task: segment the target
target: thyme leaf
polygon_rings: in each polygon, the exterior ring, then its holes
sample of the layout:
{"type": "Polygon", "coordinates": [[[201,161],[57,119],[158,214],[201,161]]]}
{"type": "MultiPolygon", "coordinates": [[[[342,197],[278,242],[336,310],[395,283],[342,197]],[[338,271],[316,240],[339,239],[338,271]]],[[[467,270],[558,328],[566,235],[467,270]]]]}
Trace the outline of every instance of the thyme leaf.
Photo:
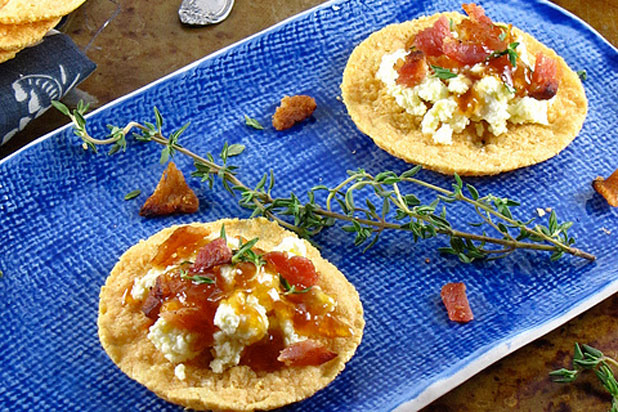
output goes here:
{"type": "Polygon", "coordinates": [[[193,282],[197,284],[213,284],[215,283],[214,279],[211,278],[206,276],[200,275],[188,275],[187,271],[183,269],[180,269],[180,273],[181,279],[190,280],[193,282]]]}
{"type": "Polygon", "coordinates": [[[572,361],[572,369],[563,368],[555,370],[548,374],[556,383],[571,383],[575,381],[581,373],[587,370],[593,371],[603,386],[612,397],[612,402],[610,412],[618,412],[618,383],[610,365],[615,367],[618,366],[618,361],[610,357],[605,356],[601,351],[593,347],[583,344],[575,343],[573,360],[572,361]]]}
{"type": "Polygon", "coordinates": [[[240,262],[252,262],[258,269],[266,263],[262,256],[258,254],[252,250],[253,246],[259,241],[259,238],[255,238],[243,244],[241,243],[238,250],[232,257],[232,264],[236,264],[240,262]]]}
{"type": "Polygon", "coordinates": [[[517,67],[517,58],[519,57],[515,49],[521,43],[517,42],[513,42],[508,45],[506,49],[499,51],[494,51],[485,59],[488,60],[506,55],[508,55],[508,59],[513,67],[517,67]]]}
{"type": "Polygon", "coordinates": [[[124,196],[124,200],[127,201],[133,199],[137,197],[141,194],[141,190],[139,188],[128,193],[124,196]]]}
{"type": "Polygon", "coordinates": [[[302,289],[297,289],[295,285],[290,285],[286,278],[284,278],[280,273],[279,275],[280,283],[284,291],[284,295],[295,294],[302,294],[306,293],[312,289],[312,286],[302,289]]]}
{"type": "Polygon", "coordinates": [[[582,81],[586,81],[588,77],[587,75],[587,71],[584,69],[580,70],[579,70],[576,72],[579,77],[582,81]]]}
{"type": "Polygon", "coordinates": [[[439,67],[441,66],[431,65],[431,67],[434,71],[433,77],[436,77],[440,79],[448,79],[456,77],[458,75],[450,71],[450,69],[439,67]]]}
{"type": "Polygon", "coordinates": [[[258,130],[263,130],[264,128],[258,121],[257,119],[249,117],[250,116],[244,115],[245,123],[248,126],[258,130]]]}

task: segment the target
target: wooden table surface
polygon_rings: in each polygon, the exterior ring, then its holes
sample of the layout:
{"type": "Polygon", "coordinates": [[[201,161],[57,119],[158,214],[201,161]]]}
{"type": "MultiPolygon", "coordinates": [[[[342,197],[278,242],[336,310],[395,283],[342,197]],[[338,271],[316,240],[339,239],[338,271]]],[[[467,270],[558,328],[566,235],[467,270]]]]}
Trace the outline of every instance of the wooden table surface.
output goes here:
{"type": "MultiPolygon", "coordinates": [[[[272,0],[266,1],[238,0],[229,18],[219,25],[199,28],[184,27],[178,22],[177,11],[180,1],[153,2],[145,0],[90,0],[71,15],[62,30],[70,35],[82,49],[88,47],[86,53],[99,67],[79,88],[95,100],[95,108],[153,81],[201,57],[279,22],[285,18],[319,4],[323,0],[272,0]],[[109,24],[93,39],[94,34],[110,18],[109,24]]],[[[547,376],[549,371],[570,364],[574,342],[588,343],[614,356],[618,356],[618,295],[615,295],[547,335],[531,343],[483,371],[425,408],[423,412],[480,411],[602,411],[610,409],[610,398],[594,378],[587,378],[576,384],[565,386],[552,383],[547,376]]],[[[569,10],[590,24],[614,45],[618,45],[618,0],[556,0],[557,4],[569,10]]],[[[55,111],[51,110],[32,123],[0,150],[0,158],[37,137],[62,125],[66,120],[55,111]]]]}

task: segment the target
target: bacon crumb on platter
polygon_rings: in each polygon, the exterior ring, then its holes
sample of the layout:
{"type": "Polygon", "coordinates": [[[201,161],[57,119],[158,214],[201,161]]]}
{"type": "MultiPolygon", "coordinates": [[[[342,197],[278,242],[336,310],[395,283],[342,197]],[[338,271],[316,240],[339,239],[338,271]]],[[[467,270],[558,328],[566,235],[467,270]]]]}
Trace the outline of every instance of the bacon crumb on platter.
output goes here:
{"type": "Polygon", "coordinates": [[[448,316],[451,321],[466,323],[474,319],[466,294],[466,288],[464,283],[458,282],[460,283],[448,283],[443,286],[441,290],[441,298],[447,310],[448,316]]]}
{"type": "Polygon", "coordinates": [[[121,258],[101,291],[98,326],[101,343],[112,360],[128,375],[167,400],[194,409],[230,409],[237,410],[272,409],[307,397],[331,382],[344,367],[360,342],[364,325],[360,300],[352,285],[307,242],[299,239],[272,222],[260,218],[251,220],[225,219],[214,223],[176,226],[164,230],[128,250],[121,258]]]}
{"type": "Polygon", "coordinates": [[[178,213],[193,213],[197,211],[199,207],[199,201],[192,189],[188,186],[182,173],[173,162],[169,162],[168,166],[163,173],[159,182],[152,195],[146,200],[139,213],[141,216],[148,217],[163,216],[178,213]]]}
{"type": "Polygon", "coordinates": [[[594,179],[592,183],[594,190],[598,193],[607,201],[610,206],[614,207],[618,207],[618,169],[617,169],[606,179],[600,176],[594,179]]]}
{"type": "Polygon", "coordinates": [[[296,124],[305,120],[311,116],[315,110],[317,106],[315,101],[312,97],[304,95],[298,95],[294,96],[286,96],[282,99],[280,104],[272,118],[272,123],[274,128],[279,131],[282,131],[290,128],[296,124]]]}

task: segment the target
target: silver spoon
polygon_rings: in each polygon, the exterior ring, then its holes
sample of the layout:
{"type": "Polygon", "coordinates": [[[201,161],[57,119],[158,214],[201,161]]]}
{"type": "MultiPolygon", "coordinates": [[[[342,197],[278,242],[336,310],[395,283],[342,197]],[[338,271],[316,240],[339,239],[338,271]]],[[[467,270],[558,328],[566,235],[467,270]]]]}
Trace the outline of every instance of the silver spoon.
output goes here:
{"type": "Polygon", "coordinates": [[[220,23],[228,17],[234,5],[234,0],[183,0],[178,12],[181,22],[185,24],[196,25],[207,25],[220,23]]]}

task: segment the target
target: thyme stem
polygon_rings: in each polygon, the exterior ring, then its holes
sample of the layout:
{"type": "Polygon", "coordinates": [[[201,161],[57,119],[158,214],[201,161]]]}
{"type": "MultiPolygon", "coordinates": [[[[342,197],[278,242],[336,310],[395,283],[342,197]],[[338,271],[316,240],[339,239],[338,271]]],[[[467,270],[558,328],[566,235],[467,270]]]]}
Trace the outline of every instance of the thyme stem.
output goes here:
{"type": "Polygon", "coordinates": [[[73,121],[76,134],[82,138],[86,149],[102,145],[113,145],[110,155],[126,147],[125,136],[134,129],[138,129],[142,134],[134,134],[138,140],[155,142],[163,146],[161,163],[178,152],[193,159],[196,169],[193,175],[202,177],[202,181],[208,180],[211,187],[215,176],[221,178],[223,185],[232,195],[241,194],[240,205],[253,210],[253,215],[262,215],[305,237],[313,236],[336,221],[352,224],[341,228],[347,231],[356,233],[355,244],[360,245],[373,236],[372,240],[367,248],[372,246],[385,229],[412,232],[415,240],[432,237],[438,234],[449,236],[451,243],[451,248],[441,248],[441,251],[456,255],[465,262],[490,256],[503,257],[518,249],[528,249],[552,252],[552,260],[559,258],[564,252],[593,261],[594,255],[571,246],[574,241],[566,232],[572,223],[558,224],[554,211],[550,217],[548,227],[536,225],[532,228],[526,223],[513,218],[508,207],[519,203],[489,195],[480,198],[476,189],[467,184],[467,188],[473,199],[462,194],[463,182],[456,174],[452,191],[414,177],[420,166],[398,175],[389,171],[373,176],[362,169],[354,172],[332,189],[323,186],[313,188],[308,194],[310,202],[303,205],[293,194],[288,198],[273,198],[270,193],[275,181],[271,171],[269,190],[264,189],[267,179],[266,173],[255,189],[250,188],[236,176],[235,167],[226,165],[228,157],[239,154],[244,147],[231,153],[227,143],[221,153],[222,165],[215,162],[211,154],[206,158],[196,154],[177,143],[178,137],[186,128],[188,124],[166,138],[161,131],[163,118],[155,107],[156,125],[147,122],[143,124],[132,121],[122,128],[109,125],[110,135],[104,139],[93,138],[86,130],[86,122],[83,115],[87,109],[81,102],[72,113],[62,103],[54,102],[54,106],[73,121]],[[446,208],[438,215],[435,210],[440,200],[449,203],[459,201],[472,205],[485,224],[503,236],[497,237],[467,232],[453,228],[446,218],[446,208]],[[414,184],[439,193],[437,200],[425,206],[412,194],[403,195],[398,184],[404,182],[414,184]],[[374,204],[366,198],[367,209],[355,206],[353,193],[367,187],[372,188],[377,198],[383,201],[382,211],[379,215],[374,204]],[[315,193],[320,190],[327,190],[324,208],[315,202],[315,193]],[[396,208],[395,219],[404,223],[388,222],[386,218],[391,204],[396,208]],[[509,231],[508,227],[521,231],[516,239],[509,231]],[[484,244],[500,245],[502,249],[487,249],[484,244]],[[340,206],[341,212],[333,211],[333,199],[340,206]],[[280,216],[293,216],[293,223],[280,216]],[[492,216],[500,220],[505,223],[494,223],[492,216]]]}

